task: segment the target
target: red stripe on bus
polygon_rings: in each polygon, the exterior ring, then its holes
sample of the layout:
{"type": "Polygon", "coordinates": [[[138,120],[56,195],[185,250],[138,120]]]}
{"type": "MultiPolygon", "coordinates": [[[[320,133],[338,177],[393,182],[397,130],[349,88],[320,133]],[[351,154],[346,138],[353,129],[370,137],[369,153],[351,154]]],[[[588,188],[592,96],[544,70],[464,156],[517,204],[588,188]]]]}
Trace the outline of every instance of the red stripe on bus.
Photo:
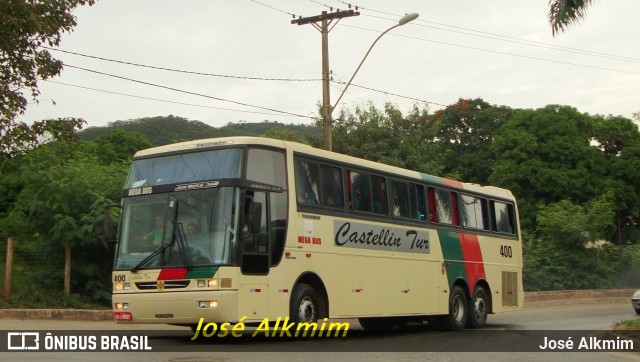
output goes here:
{"type": "Polygon", "coordinates": [[[465,268],[467,276],[467,280],[470,289],[470,293],[473,293],[473,289],[479,279],[486,279],[485,271],[484,267],[482,254],[479,243],[478,235],[460,233],[459,238],[463,256],[465,268]]]}
{"type": "Polygon", "coordinates": [[[444,178],[442,178],[444,185],[461,189],[464,189],[464,184],[461,182],[444,178]]]}
{"type": "Polygon", "coordinates": [[[168,268],[166,269],[162,269],[159,275],[157,280],[166,280],[181,279],[185,279],[186,276],[188,271],[186,268],[168,268]]]}

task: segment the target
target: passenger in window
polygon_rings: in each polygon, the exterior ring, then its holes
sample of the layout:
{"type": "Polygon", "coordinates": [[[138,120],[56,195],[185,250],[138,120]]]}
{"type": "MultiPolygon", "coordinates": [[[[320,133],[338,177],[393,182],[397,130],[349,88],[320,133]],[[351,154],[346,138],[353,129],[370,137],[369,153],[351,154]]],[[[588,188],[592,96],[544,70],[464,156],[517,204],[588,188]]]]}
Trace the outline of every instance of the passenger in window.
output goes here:
{"type": "Polygon", "coordinates": [[[392,214],[394,217],[398,217],[401,216],[400,206],[400,202],[397,190],[394,187],[393,192],[393,199],[392,214]]]}
{"type": "Polygon", "coordinates": [[[306,191],[304,194],[304,202],[307,204],[318,204],[317,197],[316,199],[315,193],[314,193],[311,191],[306,191]]]}
{"type": "Polygon", "coordinates": [[[324,204],[326,206],[332,207],[336,207],[336,203],[334,197],[331,195],[327,195],[325,199],[324,204]]]}
{"type": "Polygon", "coordinates": [[[187,225],[186,235],[189,236],[190,236],[201,233],[200,232],[200,228],[197,224],[192,222],[187,225]]]}
{"type": "Polygon", "coordinates": [[[383,209],[382,204],[380,201],[381,200],[375,199],[373,205],[373,209],[374,213],[383,213],[383,209]]]}
{"type": "Polygon", "coordinates": [[[352,204],[353,210],[360,210],[361,192],[360,188],[358,188],[354,190],[352,200],[352,204]]]}

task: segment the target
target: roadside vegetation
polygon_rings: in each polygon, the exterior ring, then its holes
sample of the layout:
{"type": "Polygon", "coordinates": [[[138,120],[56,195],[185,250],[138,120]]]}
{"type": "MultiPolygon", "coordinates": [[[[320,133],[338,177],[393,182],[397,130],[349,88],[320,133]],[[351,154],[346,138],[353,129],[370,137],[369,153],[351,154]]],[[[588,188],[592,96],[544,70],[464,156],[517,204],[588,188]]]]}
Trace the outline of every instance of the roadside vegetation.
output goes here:
{"type": "MultiPolygon", "coordinates": [[[[491,105],[480,99],[462,100],[433,114],[418,106],[405,115],[389,103],[381,110],[371,105],[342,112],[333,131],[334,151],[467,182],[504,187],[512,190],[518,199],[524,244],[524,282],[526,291],[640,287],[640,231],[637,224],[640,215],[640,132],[631,118],[583,114],[568,106],[549,106],[535,110],[523,110],[491,105]]],[[[116,122],[100,129],[81,130],[84,122],[77,120],[50,120],[45,122],[49,128],[34,142],[21,143],[15,137],[0,156],[0,258],[5,259],[6,239],[15,238],[11,296],[0,303],[3,308],[37,308],[52,307],[75,308],[105,307],[109,305],[114,244],[102,238],[104,206],[118,202],[132,155],[139,149],[179,141],[220,135],[219,130],[196,121],[171,116],[116,122]],[[70,289],[65,293],[64,270],[67,260],[70,266],[70,289]],[[167,123],[173,124],[171,137],[161,137],[157,130],[168,129],[167,123]],[[130,129],[148,130],[154,134],[144,134],[130,129]]],[[[319,129],[312,126],[297,126],[271,122],[249,124],[243,123],[225,125],[223,135],[259,135],[319,145],[319,129]]],[[[112,231],[117,228],[118,208],[111,208],[112,231]]]]}

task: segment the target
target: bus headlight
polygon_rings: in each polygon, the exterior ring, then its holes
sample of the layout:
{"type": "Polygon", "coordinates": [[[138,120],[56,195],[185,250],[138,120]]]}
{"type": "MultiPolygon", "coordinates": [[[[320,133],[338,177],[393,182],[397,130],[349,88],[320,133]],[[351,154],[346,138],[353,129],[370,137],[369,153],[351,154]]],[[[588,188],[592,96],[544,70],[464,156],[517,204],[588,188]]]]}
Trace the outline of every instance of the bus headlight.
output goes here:
{"type": "Polygon", "coordinates": [[[218,302],[214,300],[215,301],[199,301],[199,308],[217,308],[218,304],[218,302]]]}
{"type": "Polygon", "coordinates": [[[218,279],[209,279],[205,280],[198,280],[198,288],[211,288],[218,289],[218,279]]]}
{"type": "Polygon", "coordinates": [[[130,284],[129,282],[125,282],[123,283],[114,283],[114,290],[117,291],[130,290],[130,284]]]}

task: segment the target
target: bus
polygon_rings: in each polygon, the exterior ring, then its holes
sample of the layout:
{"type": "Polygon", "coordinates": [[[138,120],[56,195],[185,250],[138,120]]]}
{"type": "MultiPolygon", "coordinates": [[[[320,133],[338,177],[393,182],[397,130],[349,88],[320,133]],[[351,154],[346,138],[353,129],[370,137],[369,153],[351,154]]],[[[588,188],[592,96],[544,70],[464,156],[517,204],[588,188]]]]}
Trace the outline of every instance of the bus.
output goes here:
{"type": "Polygon", "coordinates": [[[183,142],[136,152],[123,190],[122,209],[113,272],[113,313],[116,323],[156,323],[191,326],[203,321],[210,323],[247,323],[288,318],[295,323],[314,323],[324,318],[357,319],[364,329],[387,329],[414,321],[433,323],[450,330],[484,327],[488,314],[517,310],[523,304],[522,247],[516,200],[510,190],[460,182],[327,151],[298,143],[258,137],[230,137],[183,142]]]}

